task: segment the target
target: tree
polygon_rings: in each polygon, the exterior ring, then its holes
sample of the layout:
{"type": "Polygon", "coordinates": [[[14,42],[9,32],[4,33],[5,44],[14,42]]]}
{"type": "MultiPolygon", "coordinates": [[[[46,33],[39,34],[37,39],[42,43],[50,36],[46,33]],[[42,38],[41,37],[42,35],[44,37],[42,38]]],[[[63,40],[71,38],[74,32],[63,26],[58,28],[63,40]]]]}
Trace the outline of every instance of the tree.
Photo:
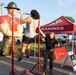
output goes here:
{"type": "Polygon", "coordinates": [[[67,19],[74,23],[75,23],[75,19],[74,21],[73,17],[67,16],[65,16],[67,19]]]}

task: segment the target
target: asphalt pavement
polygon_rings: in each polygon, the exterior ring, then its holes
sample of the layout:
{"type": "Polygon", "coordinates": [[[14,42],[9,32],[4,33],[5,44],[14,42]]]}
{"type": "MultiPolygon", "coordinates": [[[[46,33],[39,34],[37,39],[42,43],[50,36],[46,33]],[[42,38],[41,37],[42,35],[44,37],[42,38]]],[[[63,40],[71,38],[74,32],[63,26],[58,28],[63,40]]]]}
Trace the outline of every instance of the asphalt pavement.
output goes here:
{"type": "MultiPolygon", "coordinates": [[[[12,68],[12,57],[11,56],[3,57],[5,56],[0,56],[0,75],[13,75],[12,71],[13,73],[14,71],[14,75],[38,75],[39,71],[38,73],[38,65],[42,65],[40,67],[40,75],[42,75],[42,71],[43,71],[42,67],[43,63],[43,57],[40,57],[40,64],[38,61],[38,57],[31,56],[30,59],[31,60],[28,60],[24,58],[22,62],[17,61],[17,57],[14,57],[14,68],[12,68]],[[25,73],[25,70],[27,70],[27,73],[25,73]],[[31,72],[28,72],[29,71],[31,72]],[[23,73],[25,74],[22,74],[23,73]],[[34,73],[36,74],[33,74],[34,73]]],[[[60,68],[64,58],[63,59],[55,60],[54,61],[53,75],[76,75],[76,74],[73,70],[72,65],[71,67],[71,63],[69,59],[68,59],[66,64],[65,62],[65,66],[61,67],[63,68],[60,68]]],[[[49,66],[48,67],[47,65],[47,70],[46,71],[47,75],[51,75],[49,73],[49,66]]],[[[48,65],[49,65],[49,60],[48,61],[48,65]]]]}

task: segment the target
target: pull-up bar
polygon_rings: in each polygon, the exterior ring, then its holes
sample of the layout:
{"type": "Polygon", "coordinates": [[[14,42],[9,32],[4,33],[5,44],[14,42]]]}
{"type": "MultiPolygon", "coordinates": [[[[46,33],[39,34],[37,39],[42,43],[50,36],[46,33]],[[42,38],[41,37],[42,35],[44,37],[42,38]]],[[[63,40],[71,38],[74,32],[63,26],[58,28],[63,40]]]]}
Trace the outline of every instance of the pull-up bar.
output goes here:
{"type": "MultiPolygon", "coordinates": [[[[23,14],[27,15],[31,15],[29,13],[23,12],[23,14]]],[[[17,12],[20,13],[21,13],[21,11],[17,12]]]]}

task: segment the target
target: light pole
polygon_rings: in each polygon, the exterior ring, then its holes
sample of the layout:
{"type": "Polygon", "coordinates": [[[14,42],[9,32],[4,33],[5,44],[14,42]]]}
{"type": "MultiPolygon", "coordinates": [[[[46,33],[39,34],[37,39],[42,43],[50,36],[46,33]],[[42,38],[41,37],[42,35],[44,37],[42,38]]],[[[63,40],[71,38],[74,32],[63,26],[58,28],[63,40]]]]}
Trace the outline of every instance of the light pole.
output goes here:
{"type": "Polygon", "coordinates": [[[2,8],[4,4],[3,2],[0,2],[0,10],[2,16],[2,8]]]}

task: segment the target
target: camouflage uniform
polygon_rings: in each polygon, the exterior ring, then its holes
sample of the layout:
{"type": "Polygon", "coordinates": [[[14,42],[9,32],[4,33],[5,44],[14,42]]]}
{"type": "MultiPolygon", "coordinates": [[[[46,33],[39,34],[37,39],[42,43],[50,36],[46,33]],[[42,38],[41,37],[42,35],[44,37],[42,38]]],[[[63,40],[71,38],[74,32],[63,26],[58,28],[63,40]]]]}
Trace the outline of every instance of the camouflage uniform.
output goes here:
{"type": "Polygon", "coordinates": [[[3,39],[1,50],[3,51],[3,55],[5,55],[5,56],[9,54],[11,50],[10,50],[12,46],[12,37],[4,36],[3,39]]]}
{"type": "MultiPolygon", "coordinates": [[[[4,36],[3,39],[2,48],[1,46],[1,51],[0,55],[2,55],[6,56],[10,54],[11,54],[12,48],[12,37],[4,36]]],[[[16,43],[14,41],[14,52],[15,56],[18,56],[20,52],[18,50],[16,46],[16,43]]]]}

